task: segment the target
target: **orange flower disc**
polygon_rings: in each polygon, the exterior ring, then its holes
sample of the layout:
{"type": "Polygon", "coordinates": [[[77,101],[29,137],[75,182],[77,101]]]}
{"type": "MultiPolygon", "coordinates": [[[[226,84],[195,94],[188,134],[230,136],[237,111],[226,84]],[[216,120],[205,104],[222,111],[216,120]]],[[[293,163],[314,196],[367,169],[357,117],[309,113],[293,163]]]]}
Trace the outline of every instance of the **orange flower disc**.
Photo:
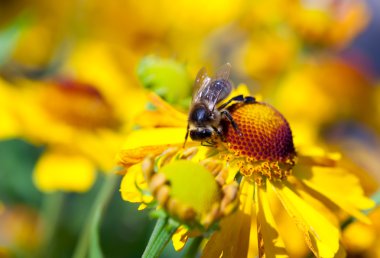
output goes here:
{"type": "Polygon", "coordinates": [[[49,87],[45,89],[42,98],[43,103],[52,116],[73,126],[92,130],[96,128],[118,128],[119,123],[111,106],[100,92],[94,86],[84,83],[68,79],[61,79],[63,80],[53,81],[49,87]]]}
{"type": "Polygon", "coordinates": [[[229,110],[233,118],[242,134],[241,136],[233,127],[231,123],[227,123],[225,134],[227,149],[236,156],[245,157],[251,161],[269,161],[286,162],[295,158],[295,149],[293,143],[292,133],[288,123],[281,113],[268,104],[258,102],[251,104],[237,104],[230,107],[229,110]]]}

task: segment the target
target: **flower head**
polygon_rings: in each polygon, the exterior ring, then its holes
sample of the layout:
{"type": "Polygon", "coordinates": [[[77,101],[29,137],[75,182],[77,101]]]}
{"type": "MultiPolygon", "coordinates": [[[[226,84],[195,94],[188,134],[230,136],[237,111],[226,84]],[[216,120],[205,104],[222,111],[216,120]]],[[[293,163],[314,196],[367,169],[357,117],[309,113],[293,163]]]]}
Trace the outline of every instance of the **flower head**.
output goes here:
{"type": "Polygon", "coordinates": [[[119,143],[132,128],[132,119],[137,112],[142,110],[145,104],[143,91],[134,84],[129,78],[124,76],[121,68],[115,60],[108,46],[94,41],[76,47],[61,69],[60,74],[44,80],[34,80],[27,78],[14,78],[12,83],[20,87],[12,87],[4,84],[5,102],[2,106],[11,111],[10,122],[5,123],[6,128],[15,130],[6,134],[19,136],[33,143],[47,147],[35,166],[34,180],[38,188],[42,191],[49,192],[59,190],[79,192],[87,191],[94,183],[97,170],[109,171],[113,168],[115,155],[120,147],[119,143]],[[95,58],[95,62],[88,58],[95,58]],[[128,105],[124,104],[128,99],[128,105]]]}
{"type": "MultiPolygon", "coordinates": [[[[255,172],[272,179],[281,179],[286,177],[294,164],[294,160],[296,155],[295,149],[293,144],[292,133],[288,124],[284,117],[275,109],[266,103],[256,102],[252,104],[235,105],[229,108],[231,114],[242,134],[239,134],[229,123],[225,131],[226,143],[222,143],[221,153],[223,153],[223,146],[226,150],[226,159],[239,166],[240,172],[246,176],[256,176],[255,172]]],[[[259,181],[261,178],[256,177],[259,181]]]]}
{"type": "MultiPolygon", "coordinates": [[[[294,225],[302,235],[309,250],[319,257],[332,257],[341,252],[339,222],[341,218],[335,215],[331,210],[338,210],[343,214],[348,214],[368,223],[368,218],[358,210],[373,207],[373,202],[365,197],[357,179],[340,165],[340,155],[331,154],[314,147],[309,149],[299,148],[296,152],[289,124],[279,111],[262,101],[246,104],[235,104],[227,108],[238,129],[229,121],[224,121],[224,140],[218,141],[215,147],[206,148],[193,142],[189,143],[191,149],[200,151],[202,155],[191,158],[199,162],[211,161],[222,166],[224,173],[223,180],[228,183],[238,184],[237,197],[239,201],[239,207],[233,214],[221,218],[218,230],[212,234],[203,251],[204,257],[242,257],[286,255],[289,241],[288,232],[278,225],[281,221],[277,214],[284,209],[294,225]]],[[[155,117],[165,121],[176,120],[170,128],[142,129],[137,134],[146,136],[161,135],[160,139],[154,139],[124,149],[120,156],[120,164],[126,166],[124,179],[129,178],[131,168],[137,166],[141,168],[141,163],[148,154],[157,161],[170,148],[178,148],[182,145],[186,122],[181,115],[154,95],[151,101],[156,104],[155,117]]],[[[194,190],[205,186],[193,185],[194,190]]],[[[121,192],[131,190],[122,186],[121,192]]],[[[198,169],[189,165],[189,171],[198,169]]],[[[162,198],[156,194],[153,199],[162,198]]],[[[128,140],[133,142],[134,135],[128,140]]],[[[245,91],[242,86],[237,89],[245,91]]],[[[167,160],[169,166],[172,161],[167,160]]],[[[155,120],[152,124],[158,124],[155,120]]]]}
{"type": "MultiPolygon", "coordinates": [[[[260,102],[252,104],[236,105],[229,108],[233,119],[241,130],[240,135],[229,123],[226,130],[226,143],[222,143],[219,148],[222,156],[228,159],[230,167],[235,174],[238,170],[243,176],[241,187],[243,192],[247,192],[252,196],[244,199],[245,205],[254,206],[247,209],[243,208],[241,216],[248,216],[256,219],[255,223],[251,221],[242,226],[249,227],[251,232],[257,232],[258,246],[254,247],[249,243],[244,247],[237,243],[237,250],[227,249],[218,243],[226,234],[231,235],[236,230],[230,228],[216,233],[207,244],[205,251],[206,256],[213,254],[223,254],[227,257],[234,257],[242,254],[241,248],[246,251],[242,253],[249,256],[257,253],[261,256],[268,255],[274,255],[285,251],[284,239],[286,238],[286,232],[271,233],[271,228],[277,228],[276,219],[271,213],[270,203],[275,203],[274,197],[283,206],[303,235],[308,248],[317,256],[326,257],[333,257],[339,250],[339,229],[336,223],[329,221],[323,211],[308,203],[310,197],[321,205],[328,205],[323,196],[358,218],[368,222],[367,218],[355,209],[359,208],[370,207],[372,204],[370,200],[360,196],[360,202],[356,203],[348,197],[354,195],[345,189],[331,193],[329,189],[325,187],[326,183],[317,179],[321,176],[334,181],[335,176],[347,177],[345,184],[349,184],[358,190],[357,180],[337,166],[337,160],[326,155],[315,159],[311,156],[305,155],[301,150],[296,154],[289,125],[283,116],[271,106],[260,102]],[[296,166],[297,156],[300,160],[296,166]]],[[[247,231],[245,237],[252,238],[247,231]]],[[[360,189],[358,193],[363,193],[360,189]]]]}
{"type": "MultiPolygon", "coordinates": [[[[145,159],[142,165],[148,185],[150,191],[159,204],[173,217],[190,226],[205,228],[209,227],[222,216],[230,213],[236,205],[237,184],[227,184],[223,177],[223,169],[214,165],[212,161],[203,161],[202,164],[196,163],[188,159],[197,149],[189,149],[181,153],[172,148],[172,154],[176,155],[178,160],[173,161],[168,164],[161,164],[162,167],[155,173],[153,166],[153,159],[145,159]],[[198,186],[195,191],[194,186],[198,186]]],[[[168,156],[165,156],[163,162],[167,163],[168,156]]]]}
{"type": "Polygon", "coordinates": [[[224,167],[223,162],[205,158],[207,147],[198,148],[192,147],[183,150],[178,146],[172,146],[162,151],[158,145],[144,150],[145,155],[149,153],[146,158],[142,157],[134,161],[134,165],[130,166],[132,160],[123,160],[128,155],[125,151],[121,156],[120,164],[126,168],[120,189],[123,199],[127,201],[141,203],[139,210],[148,207],[156,207],[162,216],[169,216],[182,224],[173,237],[173,243],[176,250],[182,249],[189,236],[196,236],[208,232],[213,231],[219,220],[234,211],[237,206],[237,194],[238,186],[236,182],[228,179],[228,170],[224,167]],[[154,154],[157,147],[158,154],[154,154]]]}

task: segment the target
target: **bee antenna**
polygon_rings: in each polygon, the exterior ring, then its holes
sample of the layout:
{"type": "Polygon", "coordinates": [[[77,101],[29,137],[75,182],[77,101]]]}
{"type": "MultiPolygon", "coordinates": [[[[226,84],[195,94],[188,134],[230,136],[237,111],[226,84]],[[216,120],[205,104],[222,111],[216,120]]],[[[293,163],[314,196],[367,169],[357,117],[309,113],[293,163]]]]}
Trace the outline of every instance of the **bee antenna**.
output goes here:
{"type": "Polygon", "coordinates": [[[184,144],[183,143],[183,147],[184,149],[188,138],[189,132],[189,123],[187,126],[187,131],[186,132],[184,144]]]}

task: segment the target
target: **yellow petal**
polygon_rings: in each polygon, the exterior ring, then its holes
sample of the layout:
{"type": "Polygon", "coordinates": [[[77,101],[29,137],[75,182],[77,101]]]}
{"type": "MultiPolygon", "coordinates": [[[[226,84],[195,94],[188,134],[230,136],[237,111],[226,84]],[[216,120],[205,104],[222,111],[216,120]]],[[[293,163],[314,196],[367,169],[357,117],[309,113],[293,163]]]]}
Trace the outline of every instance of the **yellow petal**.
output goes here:
{"type": "Polygon", "coordinates": [[[254,257],[257,253],[257,242],[255,239],[251,240],[250,236],[257,235],[256,227],[254,223],[252,226],[252,215],[254,218],[253,196],[254,184],[243,179],[241,183],[240,192],[239,191],[240,205],[238,211],[223,219],[220,224],[220,230],[214,233],[208,242],[201,257],[220,257],[221,255],[225,258],[246,257],[254,257]]]}
{"type": "Polygon", "coordinates": [[[148,207],[145,203],[141,203],[138,208],[139,212],[141,210],[143,210],[148,207]]]}
{"type": "Polygon", "coordinates": [[[339,244],[339,249],[337,253],[335,254],[334,258],[345,258],[347,257],[347,253],[345,249],[345,248],[341,242],[339,244]]]}
{"type": "Polygon", "coordinates": [[[337,163],[341,158],[341,154],[339,153],[328,153],[323,149],[319,147],[313,146],[302,146],[304,147],[299,147],[297,148],[299,163],[300,164],[308,165],[313,166],[313,165],[320,166],[335,166],[337,163]]]}
{"type": "Polygon", "coordinates": [[[276,213],[273,215],[277,224],[278,229],[279,233],[285,244],[286,250],[290,257],[300,258],[303,257],[307,257],[307,255],[310,251],[304,240],[303,232],[298,229],[296,225],[283,207],[279,199],[278,199],[273,192],[273,196],[268,196],[272,211],[276,210],[276,213]],[[276,207],[273,207],[272,203],[273,201],[276,207]]]}
{"type": "Polygon", "coordinates": [[[157,155],[161,153],[169,147],[174,146],[182,146],[186,132],[186,128],[154,128],[152,129],[146,129],[138,130],[131,132],[127,138],[125,143],[122,149],[119,153],[117,159],[119,164],[127,168],[142,161],[146,156],[151,155],[157,155]]]}
{"type": "Polygon", "coordinates": [[[315,191],[310,191],[310,189],[309,188],[294,178],[289,178],[289,181],[292,183],[290,180],[295,179],[294,181],[294,185],[297,185],[297,194],[306,202],[310,205],[334,225],[338,228],[341,222],[340,219],[339,206],[338,208],[335,204],[328,202],[326,202],[326,198],[321,198],[321,194],[316,194],[315,191]]]}
{"type": "MultiPolygon", "coordinates": [[[[123,150],[119,153],[117,159],[119,164],[127,169],[130,167],[143,161],[143,159],[149,155],[157,155],[163,152],[167,147],[166,145],[158,145],[156,146],[150,146],[135,148],[136,149],[123,150]]],[[[123,174],[123,171],[119,172],[123,174]]],[[[124,172],[126,171],[125,169],[124,172]]]]}
{"type": "Polygon", "coordinates": [[[173,235],[172,238],[173,245],[175,250],[177,251],[181,251],[185,245],[188,239],[188,229],[181,225],[173,235]]]}
{"type": "Polygon", "coordinates": [[[365,250],[369,250],[371,247],[375,242],[377,237],[376,230],[376,229],[370,226],[366,225],[365,224],[356,222],[351,224],[344,230],[343,235],[343,240],[345,245],[348,249],[350,251],[354,253],[361,253],[365,251],[365,250]]]}
{"type": "MultiPolygon", "coordinates": [[[[128,201],[134,203],[142,202],[146,203],[151,201],[153,197],[149,196],[144,197],[142,190],[143,191],[149,188],[148,187],[141,170],[141,165],[139,164],[133,166],[129,168],[127,172],[124,176],[121,183],[120,189],[121,195],[123,200],[128,201]]],[[[143,207],[139,207],[139,209],[141,208],[143,207]]]]}
{"type": "Polygon", "coordinates": [[[339,230],[334,226],[316,210],[297,195],[292,189],[293,188],[289,183],[285,182],[280,183],[276,182],[272,183],[268,182],[268,186],[276,193],[281,202],[300,230],[304,233],[305,241],[316,257],[333,257],[338,252],[339,246],[339,230]]]}
{"type": "Polygon", "coordinates": [[[300,166],[294,169],[294,175],[303,181],[307,186],[325,196],[348,213],[361,221],[366,223],[370,223],[369,218],[359,211],[361,209],[368,209],[374,207],[374,202],[366,197],[365,196],[357,178],[344,169],[336,167],[322,167],[316,166],[312,167],[300,166]]]}
{"type": "Polygon", "coordinates": [[[180,112],[174,108],[169,104],[163,100],[157,95],[151,92],[148,96],[149,100],[156,109],[155,111],[147,112],[145,114],[151,114],[149,115],[153,120],[148,122],[148,119],[142,118],[137,118],[137,124],[144,126],[165,125],[171,127],[186,127],[187,123],[187,114],[180,112]],[[154,114],[159,116],[153,117],[154,114]]]}
{"type": "Polygon", "coordinates": [[[259,257],[264,257],[268,258],[273,257],[289,257],[285,249],[285,246],[277,230],[277,226],[275,222],[271,211],[269,205],[266,191],[260,187],[256,187],[255,195],[256,203],[256,212],[258,229],[259,245],[259,257]]]}
{"type": "Polygon", "coordinates": [[[96,175],[95,168],[93,164],[87,159],[79,155],[59,150],[48,150],[42,155],[38,161],[33,175],[35,184],[42,191],[49,192],[58,190],[80,192],[85,192],[93,185],[96,175]]]}
{"type": "Polygon", "coordinates": [[[56,145],[71,145],[75,139],[78,128],[75,128],[65,121],[55,118],[49,110],[45,106],[43,101],[46,96],[48,83],[44,83],[26,80],[21,80],[17,82],[19,86],[18,93],[19,100],[16,112],[22,127],[20,132],[25,138],[34,143],[40,144],[42,143],[56,145]]]}
{"type": "Polygon", "coordinates": [[[139,126],[143,128],[156,127],[180,127],[185,128],[187,124],[187,117],[184,119],[179,119],[166,113],[164,113],[158,110],[146,110],[137,116],[135,123],[139,126]]]}
{"type": "MultiPolygon", "coordinates": [[[[221,103],[227,102],[230,99],[234,97],[239,95],[248,96],[252,96],[252,94],[246,84],[240,84],[235,88],[234,88],[227,98],[221,103]]],[[[261,101],[262,99],[262,97],[255,94],[255,98],[257,101],[261,101]]]]}
{"type": "MultiPolygon", "coordinates": [[[[247,257],[257,257],[259,253],[258,248],[259,250],[258,244],[258,240],[257,221],[257,217],[252,214],[251,216],[250,226],[249,241],[249,245],[248,250],[247,257]]],[[[254,207],[252,207],[252,213],[254,212],[254,207]]]]}
{"type": "Polygon", "coordinates": [[[86,40],[77,45],[73,50],[67,62],[63,65],[63,69],[66,74],[72,74],[75,70],[75,75],[78,80],[83,81],[95,86],[112,106],[116,114],[121,117],[129,120],[144,109],[147,100],[144,92],[132,79],[131,75],[126,74],[126,70],[121,61],[123,58],[127,58],[129,62],[133,63],[131,55],[127,57],[123,56],[128,51],[122,51],[113,45],[107,45],[104,41],[90,40],[86,40]],[[117,52],[117,58],[115,54],[117,52]]]}
{"type": "Polygon", "coordinates": [[[238,95],[248,96],[252,95],[251,94],[247,86],[248,85],[243,84],[239,84],[236,88],[234,88],[229,97],[225,98],[228,100],[228,99],[238,95]]]}
{"type": "Polygon", "coordinates": [[[306,156],[315,157],[325,157],[329,159],[337,161],[341,159],[342,157],[342,155],[340,153],[336,152],[326,152],[326,150],[320,147],[316,146],[311,146],[307,145],[309,146],[303,146],[302,149],[297,151],[301,151],[302,155],[306,156]]]}
{"type": "Polygon", "coordinates": [[[178,144],[183,144],[185,137],[186,132],[186,128],[185,127],[181,128],[161,128],[145,129],[133,131],[129,134],[122,149],[124,150],[131,149],[148,146],[164,145],[167,146],[178,144]]]}
{"type": "Polygon", "coordinates": [[[95,131],[97,132],[89,133],[86,131],[77,131],[76,133],[79,140],[75,141],[71,146],[75,147],[79,151],[88,157],[92,159],[101,170],[106,173],[108,172],[112,172],[115,165],[115,157],[118,152],[120,148],[121,143],[124,138],[121,134],[108,129],[99,129],[95,131]]]}

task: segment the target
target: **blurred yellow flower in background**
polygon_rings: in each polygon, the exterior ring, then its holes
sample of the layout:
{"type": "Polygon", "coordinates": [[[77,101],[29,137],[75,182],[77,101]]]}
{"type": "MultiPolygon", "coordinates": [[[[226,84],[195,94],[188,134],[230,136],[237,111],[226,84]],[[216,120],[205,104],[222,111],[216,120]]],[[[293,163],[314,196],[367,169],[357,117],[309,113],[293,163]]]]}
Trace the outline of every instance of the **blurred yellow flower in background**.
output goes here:
{"type": "Polygon", "coordinates": [[[294,126],[295,141],[304,136],[303,143],[306,139],[310,142],[317,141],[320,135],[320,131],[324,126],[337,120],[342,120],[348,117],[356,116],[364,121],[366,118],[362,115],[368,112],[368,105],[363,105],[371,100],[372,83],[360,73],[339,59],[322,58],[319,60],[311,60],[303,64],[302,67],[295,67],[291,72],[290,70],[279,83],[273,97],[275,104],[282,110],[285,115],[294,126]],[[310,106],[310,102],[315,103],[310,106]]]}
{"type": "Polygon", "coordinates": [[[23,206],[17,206],[15,207],[3,207],[3,209],[0,213],[0,228],[2,229],[0,235],[0,253],[1,257],[12,257],[10,250],[17,248],[20,250],[24,250],[19,255],[25,256],[32,252],[36,250],[40,243],[41,235],[41,228],[39,228],[38,217],[36,211],[27,207],[23,206]]]}
{"type": "MultiPolygon", "coordinates": [[[[44,191],[64,190],[81,192],[90,189],[96,177],[96,170],[109,171],[114,165],[114,157],[119,147],[119,143],[127,132],[131,130],[134,115],[143,109],[145,104],[143,91],[138,84],[124,75],[122,67],[118,66],[115,54],[102,44],[94,42],[86,42],[73,53],[67,64],[63,66],[62,72],[53,78],[40,81],[36,81],[25,79],[19,79],[14,82],[18,87],[9,90],[17,91],[18,107],[13,109],[17,112],[16,121],[22,129],[19,135],[32,142],[46,146],[46,150],[37,164],[34,177],[37,186],[44,191]],[[63,164],[57,168],[57,164],[63,164]],[[96,61],[90,59],[95,57],[96,61]],[[77,180],[72,180],[73,176],[77,180]]],[[[7,102],[11,105],[15,98],[8,98],[7,102]]]]}
{"type": "Polygon", "coordinates": [[[263,31],[255,33],[252,33],[249,38],[244,44],[234,55],[234,63],[239,65],[242,74],[248,74],[263,84],[262,87],[264,87],[268,84],[273,82],[273,80],[277,80],[277,76],[281,75],[290,65],[296,57],[298,47],[298,43],[295,37],[289,33],[278,31],[271,32],[263,31]]]}
{"type": "Polygon", "coordinates": [[[380,253],[379,239],[380,229],[379,220],[380,212],[379,208],[376,208],[368,215],[371,220],[372,224],[368,225],[361,222],[357,221],[347,226],[343,233],[342,241],[347,247],[347,252],[351,255],[359,255],[362,257],[379,257],[380,253]]]}
{"type": "Polygon", "coordinates": [[[369,12],[364,2],[365,1],[345,1],[323,0],[313,0],[309,1],[296,1],[296,3],[292,5],[287,17],[289,22],[298,34],[308,43],[324,45],[335,47],[342,47],[352,40],[354,36],[366,26],[369,20],[369,12]]]}

